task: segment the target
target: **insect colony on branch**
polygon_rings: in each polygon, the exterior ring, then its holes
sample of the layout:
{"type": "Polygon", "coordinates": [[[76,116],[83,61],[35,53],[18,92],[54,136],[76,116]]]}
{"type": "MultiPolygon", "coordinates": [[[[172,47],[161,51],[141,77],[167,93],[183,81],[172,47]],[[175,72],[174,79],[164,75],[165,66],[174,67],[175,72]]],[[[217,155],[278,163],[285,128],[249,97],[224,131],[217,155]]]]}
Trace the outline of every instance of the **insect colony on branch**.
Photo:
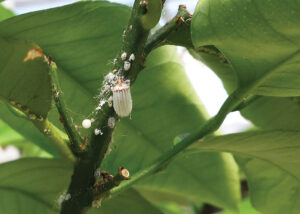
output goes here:
{"type": "MultiPolygon", "coordinates": [[[[103,82],[103,86],[100,94],[101,98],[97,107],[96,106],[96,111],[101,110],[103,106],[107,103],[109,107],[113,107],[115,111],[119,117],[124,117],[129,116],[132,110],[132,101],[130,89],[130,80],[125,79],[122,75],[122,69],[119,70],[115,69],[106,75],[103,82]]],[[[123,62],[123,70],[126,71],[130,70],[131,64],[135,59],[135,55],[133,53],[129,56],[127,61],[127,53],[123,52],[120,57],[123,62]]],[[[93,121],[85,118],[82,122],[82,127],[86,129],[90,128],[93,121]]],[[[114,128],[115,124],[115,117],[109,117],[107,125],[110,128],[114,128]]],[[[96,128],[93,133],[96,135],[102,135],[103,133],[101,130],[96,128]]],[[[118,62],[118,59],[114,59],[115,66],[118,62]]]]}

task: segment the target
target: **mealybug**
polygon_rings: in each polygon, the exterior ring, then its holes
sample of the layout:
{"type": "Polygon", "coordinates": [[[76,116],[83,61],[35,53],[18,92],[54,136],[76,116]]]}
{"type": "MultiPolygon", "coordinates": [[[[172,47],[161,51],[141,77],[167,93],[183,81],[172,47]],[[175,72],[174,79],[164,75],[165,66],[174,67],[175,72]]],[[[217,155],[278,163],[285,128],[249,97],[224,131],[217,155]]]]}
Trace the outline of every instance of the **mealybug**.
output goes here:
{"type": "Polygon", "coordinates": [[[113,106],[116,113],[121,117],[125,117],[129,115],[131,113],[132,109],[132,100],[130,90],[130,81],[128,80],[125,81],[122,77],[117,80],[115,85],[113,88],[113,106]]]}

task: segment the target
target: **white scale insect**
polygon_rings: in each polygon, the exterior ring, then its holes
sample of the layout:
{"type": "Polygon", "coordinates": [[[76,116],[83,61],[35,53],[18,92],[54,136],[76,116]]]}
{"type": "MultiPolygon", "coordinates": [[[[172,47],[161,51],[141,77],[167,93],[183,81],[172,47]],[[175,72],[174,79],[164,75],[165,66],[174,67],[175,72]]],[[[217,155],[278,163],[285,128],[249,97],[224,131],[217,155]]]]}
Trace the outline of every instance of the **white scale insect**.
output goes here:
{"type": "Polygon", "coordinates": [[[90,128],[91,126],[92,121],[88,119],[84,119],[82,122],[82,127],[86,129],[90,128]]]}
{"type": "Polygon", "coordinates": [[[115,112],[119,115],[117,116],[124,117],[129,116],[132,110],[132,101],[130,89],[130,81],[128,80],[124,80],[124,78],[120,77],[116,82],[115,86],[113,88],[113,105],[115,112]]]}

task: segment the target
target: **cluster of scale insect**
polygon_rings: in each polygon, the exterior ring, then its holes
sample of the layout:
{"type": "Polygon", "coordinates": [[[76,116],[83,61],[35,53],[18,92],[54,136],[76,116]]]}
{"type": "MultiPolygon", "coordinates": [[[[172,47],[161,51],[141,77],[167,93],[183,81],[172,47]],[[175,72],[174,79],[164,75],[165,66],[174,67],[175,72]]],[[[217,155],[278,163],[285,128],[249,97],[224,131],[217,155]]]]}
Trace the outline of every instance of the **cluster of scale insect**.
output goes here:
{"type": "Polygon", "coordinates": [[[13,100],[10,100],[9,103],[16,108],[21,111],[28,116],[30,120],[36,120],[41,122],[45,120],[44,119],[42,116],[39,116],[31,112],[29,108],[20,104],[13,100]]]}
{"type": "Polygon", "coordinates": [[[69,193],[63,192],[65,193],[61,194],[57,200],[58,205],[61,207],[61,206],[64,201],[67,201],[71,199],[71,194],[69,193]]]}
{"type": "MultiPolygon", "coordinates": [[[[101,110],[103,106],[107,103],[109,107],[113,106],[116,112],[120,117],[124,117],[129,115],[131,111],[132,107],[132,103],[130,91],[130,81],[125,79],[122,75],[122,71],[128,71],[131,67],[131,63],[135,60],[135,56],[132,52],[128,58],[127,52],[123,52],[120,57],[123,63],[123,68],[118,69],[120,70],[115,69],[111,72],[110,72],[104,77],[103,84],[99,97],[100,100],[95,110],[97,111],[101,110]]],[[[93,121],[89,119],[84,119],[82,122],[82,127],[86,129],[90,128],[93,121]]],[[[115,120],[112,116],[108,120],[108,127],[114,128],[115,124],[115,120]]],[[[94,131],[94,135],[102,135],[103,133],[101,130],[96,128],[94,131]]],[[[116,66],[118,62],[118,59],[114,59],[114,65],[116,66]]]]}
{"type": "MultiPolygon", "coordinates": [[[[133,53],[128,56],[127,52],[123,52],[120,57],[122,66],[119,70],[115,69],[111,72],[106,75],[103,82],[103,86],[101,90],[100,97],[99,95],[100,100],[97,107],[96,106],[96,111],[101,110],[102,106],[107,103],[109,107],[113,106],[117,114],[121,117],[128,116],[131,112],[132,107],[132,103],[130,91],[130,81],[125,79],[122,75],[122,72],[130,70],[131,64],[135,59],[135,55],[133,53]]],[[[116,66],[118,63],[118,59],[114,59],[114,65],[116,66]]]]}

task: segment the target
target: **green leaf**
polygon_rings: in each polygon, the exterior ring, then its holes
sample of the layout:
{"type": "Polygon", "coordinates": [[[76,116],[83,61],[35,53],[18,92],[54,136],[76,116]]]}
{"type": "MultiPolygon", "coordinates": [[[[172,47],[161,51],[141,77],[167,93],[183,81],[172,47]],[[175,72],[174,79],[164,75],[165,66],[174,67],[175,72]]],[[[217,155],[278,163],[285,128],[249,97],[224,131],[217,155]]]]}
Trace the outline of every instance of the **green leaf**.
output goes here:
{"type": "MultiPolygon", "coordinates": [[[[13,16],[14,16],[14,13],[10,10],[6,8],[2,5],[0,3],[0,21],[4,20],[13,16]]],[[[1,0],[0,1],[1,3],[1,0]]]]}
{"type": "Polygon", "coordinates": [[[245,108],[241,112],[244,117],[252,121],[255,125],[264,129],[272,129],[276,130],[280,129],[287,130],[300,130],[300,120],[298,119],[300,115],[300,107],[299,98],[295,97],[282,98],[268,97],[261,97],[251,103],[245,108]]]}
{"type": "Polygon", "coordinates": [[[251,201],[254,207],[260,211],[265,214],[280,214],[285,213],[294,214],[298,214],[300,209],[300,184],[299,179],[296,179],[288,174],[283,170],[268,163],[257,159],[247,158],[243,158],[239,157],[241,158],[237,158],[239,164],[246,174],[250,191],[250,195],[251,201]]]}
{"type": "Polygon", "coordinates": [[[88,213],[91,214],[103,213],[108,214],[122,213],[123,214],[141,214],[139,213],[148,214],[163,214],[160,210],[155,207],[140,195],[137,191],[133,189],[126,190],[128,191],[123,192],[110,200],[104,201],[100,208],[96,209],[96,208],[91,209],[88,213]]]}
{"type": "Polygon", "coordinates": [[[66,163],[65,161],[52,159],[52,160],[32,158],[33,159],[22,159],[0,165],[0,212],[13,214],[30,213],[34,214],[41,213],[57,213],[58,209],[57,200],[59,196],[66,188],[71,176],[71,166],[66,163]]]}
{"type": "MultiPolygon", "coordinates": [[[[78,3],[62,7],[18,16],[0,23],[0,34],[9,37],[32,40],[41,46],[46,55],[50,55],[57,64],[59,76],[66,100],[68,106],[74,119],[74,123],[79,125],[83,119],[87,117],[94,110],[96,103],[95,97],[98,93],[104,76],[112,67],[112,63],[121,45],[123,29],[127,23],[130,11],[128,7],[116,4],[105,2],[78,2],[78,3]],[[107,17],[121,17],[108,19],[107,17]]],[[[63,128],[57,119],[58,117],[57,112],[54,108],[49,115],[50,120],[57,126],[63,128]]]]}
{"type": "Polygon", "coordinates": [[[299,209],[300,172],[299,168],[300,158],[300,147],[299,145],[300,133],[296,131],[255,131],[246,133],[226,135],[227,136],[212,137],[199,143],[195,147],[201,151],[205,150],[214,151],[224,151],[233,153],[239,155],[250,157],[244,161],[240,161],[250,184],[251,199],[255,207],[263,213],[297,213],[299,209]]]}
{"type": "Polygon", "coordinates": [[[197,148],[201,151],[205,150],[212,151],[219,151],[230,152],[235,154],[244,155],[266,161],[267,162],[283,170],[288,174],[296,179],[300,180],[300,172],[299,167],[300,157],[300,147],[299,145],[300,133],[296,131],[252,131],[250,132],[220,136],[208,138],[206,140],[202,141],[195,145],[195,148],[197,148]]]}
{"type": "MultiPolygon", "coordinates": [[[[239,183],[238,168],[231,154],[209,152],[195,153],[190,155],[188,151],[180,155],[168,165],[166,169],[154,176],[149,177],[137,185],[138,189],[140,186],[142,190],[148,190],[155,191],[162,195],[166,194],[172,194],[169,199],[171,201],[177,201],[176,198],[185,197],[185,200],[189,199],[195,201],[195,203],[204,202],[213,203],[214,205],[235,211],[239,211],[237,205],[240,198],[240,188],[239,183]]],[[[184,200],[178,204],[188,204],[184,200]]]]}
{"type": "MultiPolygon", "coordinates": [[[[300,116],[299,99],[296,97],[289,97],[285,98],[273,97],[260,96],[259,98],[252,101],[244,108],[241,110],[241,114],[247,119],[251,121],[254,125],[263,129],[271,129],[300,130],[300,122],[297,116],[300,116]]],[[[203,47],[200,51],[190,50],[190,53],[197,59],[203,62],[215,72],[222,81],[226,90],[229,94],[233,92],[237,87],[237,78],[235,72],[233,68],[230,64],[224,63],[223,58],[220,52],[216,48],[214,52],[211,46],[209,49],[203,47]]]]}
{"type": "MultiPolygon", "coordinates": [[[[80,2],[69,6],[37,12],[13,18],[0,23],[0,34],[22,39],[29,39],[39,44],[47,55],[51,55],[59,69],[59,75],[66,101],[75,124],[79,124],[95,109],[98,91],[104,76],[112,67],[110,64],[118,51],[121,43],[123,30],[129,16],[129,7],[103,2],[80,2]]],[[[157,157],[172,147],[173,138],[181,133],[190,132],[203,123],[207,117],[203,115],[202,106],[191,86],[181,67],[174,58],[176,51],[169,47],[155,51],[147,61],[146,68],[132,87],[133,105],[132,119],[122,119],[118,125],[114,135],[113,151],[106,161],[106,169],[113,173],[120,165],[126,167],[133,173],[150,163],[157,157]]],[[[193,199],[203,200],[233,209],[237,199],[238,183],[231,182],[237,177],[237,173],[226,166],[230,158],[224,160],[223,155],[216,154],[208,155],[203,165],[193,165],[189,170],[203,177],[204,165],[214,163],[217,168],[222,169],[221,173],[224,178],[220,184],[220,188],[215,193],[211,193],[207,183],[199,184],[198,179],[189,184],[191,188],[196,183],[199,188],[207,189],[207,194],[200,195],[197,189],[189,188],[189,192],[193,191],[193,199]],[[210,195],[206,200],[205,195],[210,195]],[[219,195],[225,199],[221,200],[219,195]]],[[[180,179],[172,184],[173,191],[181,192],[180,179]]],[[[51,111],[49,115],[51,121],[58,125],[57,115],[55,111],[51,111]]],[[[211,180],[212,173],[204,180],[211,180]]],[[[182,168],[177,167],[175,174],[182,168]]],[[[213,177],[220,176],[218,171],[213,177]]],[[[188,164],[188,160],[183,160],[184,164],[188,164]]],[[[187,197],[185,192],[182,196],[187,197]]],[[[195,162],[199,159],[195,157],[195,162]]]]}
{"type": "Polygon", "coordinates": [[[231,0],[221,2],[217,0],[207,0],[205,1],[199,1],[192,22],[192,37],[194,45],[196,49],[204,45],[214,45],[223,53],[232,65],[236,73],[238,81],[239,88],[249,90],[252,94],[272,96],[300,96],[300,86],[299,88],[300,76],[298,74],[299,61],[300,57],[299,50],[300,41],[299,20],[299,3],[293,0],[283,1],[276,0],[268,1],[241,1],[231,0]]]}
{"type": "Polygon", "coordinates": [[[28,114],[34,114],[38,116],[46,117],[51,105],[51,90],[47,64],[43,61],[43,57],[34,58],[30,59],[27,57],[29,52],[38,48],[34,43],[23,40],[18,40],[2,37],[0,32],[0,45],[2,49],[7,51],[1,52],[0,57],[0,99],[11,103],[24,111],[28,111],[28,114]]]}

